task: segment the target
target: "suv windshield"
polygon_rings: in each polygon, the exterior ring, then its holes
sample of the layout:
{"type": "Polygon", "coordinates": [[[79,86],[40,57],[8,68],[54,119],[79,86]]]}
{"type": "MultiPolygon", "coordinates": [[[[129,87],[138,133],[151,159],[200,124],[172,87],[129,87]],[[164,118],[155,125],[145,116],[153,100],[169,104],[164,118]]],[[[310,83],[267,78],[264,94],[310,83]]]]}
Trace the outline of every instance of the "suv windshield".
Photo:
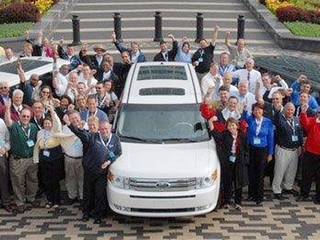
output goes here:
{"type": "Polygon", "coordinates": [[[209,139],[208,131],[205,122],[200,113],[198,104],[176,104],[172,105],[162,104],[153,105],[141,104],[131,104],[129,105],[122,105],[122,107],[117,125],[117,131],[122,141],[129,142],[136,141],[140,142],[161,143],[193,142],[198,141],[204,141],[209,139]]]}
{"type": "Polygon", "coordinates": [[[188,79],[185,68],[184,66],[173,66],[161,65],[157,65],[155,66],[142,66],[140,67],[138,75],[137,80],[160,80],[158,79],[167,80],[173,80],[171,79],[178,80],[186,80],[188,79]]]}

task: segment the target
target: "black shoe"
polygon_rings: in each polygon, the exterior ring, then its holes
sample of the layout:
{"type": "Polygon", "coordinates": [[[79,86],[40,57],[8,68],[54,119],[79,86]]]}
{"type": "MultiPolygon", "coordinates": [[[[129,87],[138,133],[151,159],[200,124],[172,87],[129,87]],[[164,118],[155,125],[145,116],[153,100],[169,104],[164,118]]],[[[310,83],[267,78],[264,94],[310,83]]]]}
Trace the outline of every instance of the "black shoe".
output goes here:
{"type": "Polygon", "coordinates": [[[41,198],[44,193],[44,188],[39,188],[36,194],[35,198],[37,199],[41,198]]]}
{"type": "Polygon", "coordinates": [[[78,201],[77,198],[71,199],[72,198],[67,198],[64,202],[65,205],[72,205],[78,201]]]}
{"type": "Polygon", "coordinates": [[[257,206],[262,206],[262,199],[258,199],[255,201],[257,206]]]}
{"type": "Polygon", "coordinates": [[[90,214],[85,213],[84,215],[83,213],[82,221],[85,222],[89,221],[89,220],[91,216],[90,214]]]}
{"type": "Polygon", "coordinates": [[[320,199],[315,196],[313,199],[314,204],[319,205],[320,205],[320,199]]]}
{"type": "Polygon", "coordinates": [[[287,194],[285,195],[289,194],[288,195],[290,194],[294,196],[298,196],[299,194],[299,192],[293,189],[287,190],[288,189],[283,189],[282,192],[282,194],[287,194]]]}
{"type": "Polygon", "coordinates": [[[29,202],[32,206],[32,207],[36,208],[40,207],[41,203],[41,201],[39,200],[35,200],[33,201],[27,201],[28,204],[29,202]]]}
{"type": "Polygon", "coordinates": [[[99,218],[95,218],[94,223],[95,224],[101,224],[102,222],[103,221],[99,218]]]}
{"type": "Polygon", "coordinates": [[[245,200],[248,201],[255,201],[255,197],[251,196],[250,196],[245,200]]]}
{"type": "Polygon", "coordinates": [[[304,196],[300,195],[296,200],[298,202],[305,202],[309,200],[309,197],[308,196],[304,196]]]}
{"type": "Polygon", "coordinates": [[[280,200],[284,200],[289,198],[285,197],[281,194],[274,194],[274,198],[280,200]]]}
{"type": "Polygon", "coordinates": [[[6,211],[10,213],[13,212],[13,207],[9,204],[7,205],[5,205],[3,206],[6,211]]]}
{"type": "Polygon", "coordinates": [[[14,209],[19,213],[24,213],[26,209],[25,205],[20,205],[21,206],[18,206],[14,209]]]}

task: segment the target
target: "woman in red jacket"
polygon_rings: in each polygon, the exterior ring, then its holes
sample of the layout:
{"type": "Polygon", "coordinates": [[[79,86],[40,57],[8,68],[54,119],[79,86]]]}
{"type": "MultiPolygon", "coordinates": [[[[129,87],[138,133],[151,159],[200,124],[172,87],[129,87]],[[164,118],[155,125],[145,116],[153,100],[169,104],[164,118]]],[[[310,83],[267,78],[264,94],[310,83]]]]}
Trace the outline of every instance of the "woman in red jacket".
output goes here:
{"type": "Polygon", "coordinates": [[[316,195],[314,201],[315,204],[320,204],[320,108],[318,108],[316,117],[308,117],[306,112],[309,106],[306,105],[301,106],[300,122],[305,131],[307,135],[305,146],[305,150],[304,157],[302,163],[302,180],[301,184],[300,195],[297,199],[297,201],[305,201],[309,196],[312,180],[316,178],[316,195]]]}

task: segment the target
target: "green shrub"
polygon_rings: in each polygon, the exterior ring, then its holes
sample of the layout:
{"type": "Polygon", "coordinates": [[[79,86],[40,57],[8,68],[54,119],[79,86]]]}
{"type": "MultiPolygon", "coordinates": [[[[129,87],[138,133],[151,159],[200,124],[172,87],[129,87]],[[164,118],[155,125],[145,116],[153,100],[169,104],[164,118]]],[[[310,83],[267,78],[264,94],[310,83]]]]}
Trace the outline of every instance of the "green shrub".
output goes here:
{"type": "Polygon", "coordinates": [[[37,7],[35,6],[31,3],[13,3],[1,9],[0,10],[0,24],[5,23],[9,23],[28,22],[36,22],[40,20],[40,13],[37,7]]]}
{"type": "Polygon", "coordinates": [[[307,12],[301,8],[300,7],[292,6],[284,6],[286,7],[281,7],[277,8],[275,14],[279,21],[284,22],[305,21],[307,17],[307,12]]]}
{"type": "Polygon", "coordinates": [[[314,37],[319,38],[320,36],[320,26],[319,24],[315,24],[302,22],[284,22],[284,24],[294,35],[304,37],[314,37]]]}
{"type": "Polygon", "coordinates": [[[0,26],[0,38],[4,38],[19,37],[24,36],[26,30],[31,28],[32,27],[34,23],[30,22],[23,22],[25,23],[20,23],[2,24],[0,26]]]}
{"type": "Polygon", "coordinates": [[[40,19],[40,13],[37,7],[35,6],[31,3],[13,3],[1,9],[0,10],[0,24],[5,23],[29,22],[38,22],[40,19]]]}

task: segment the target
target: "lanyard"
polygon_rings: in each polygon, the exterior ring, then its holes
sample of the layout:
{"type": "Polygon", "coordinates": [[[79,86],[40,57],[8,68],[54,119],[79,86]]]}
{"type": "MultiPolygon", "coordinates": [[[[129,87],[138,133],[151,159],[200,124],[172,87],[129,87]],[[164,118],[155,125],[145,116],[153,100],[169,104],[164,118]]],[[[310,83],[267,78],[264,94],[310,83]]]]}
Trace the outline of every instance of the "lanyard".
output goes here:
{"type": "Polygon", "coordinates": [[[39,130],[43,128],[42,127],[37,118],[35,117],[34,116],[34,121],[37,126],[39,130]]]}
{"type": "MultiPolygon", "coordinates": [[[[88,110],[86,118],[86,122],[88,122],[89,114],[90,113],[89,110],[88,110]]],[[[97,108],[93,116],[96,116],[98,110],[97,108]]]]}
{"type": "Polygon", "coordinates": [[[291,123],[287,118],[286,120],[287,122],[293,131],[293,135],[295,135],[295,128],[294,125],[295,127],[295,122],[293,118],[291,123]]]}
{"type": "Polygon", "coordinates": [[[44,142],[44,148],[47,149],[47,143],[50,136],[51,135],[49,131],[45,130],[44,131],[44,140],[43,138],[44,142]]]}
{"type": "Polygon", "coordinates": [[[26,131],[26,129],[22,126],[21,122],[18,122],[18,123],[23,131],[25,135],[27,138],[28,140],[30,137],[31,131],[31,127],[32,126],[28,125],[28,131],[26,131]]]}
{"type": "Polygon", "coordinates": [[[263,116],[259,122],[256,118],[255,120],[257,125],[255,133],[257,137],[258,136],[260,132],[263,119],[263,116]]]}
{"type": "MultiPolygon", "coordinates": [[[[98,108],[101,108],[105,101],[107,97],[107,94],[105,94],[105,96],[103,98],[100,102],[98,106],[98,108]]],[[[99,97],[98,100],[99,102],[99,97]]]]}
{"type": "Polygon", "coordinates": [[[108,146],[110,142],[112,137],[112,133],[110,133],[108,140],[108,141],[106,144],[102,137],[100,132],[99,135],[99,136],[102,143],[107,150],[108,148],[108,146]]]}

